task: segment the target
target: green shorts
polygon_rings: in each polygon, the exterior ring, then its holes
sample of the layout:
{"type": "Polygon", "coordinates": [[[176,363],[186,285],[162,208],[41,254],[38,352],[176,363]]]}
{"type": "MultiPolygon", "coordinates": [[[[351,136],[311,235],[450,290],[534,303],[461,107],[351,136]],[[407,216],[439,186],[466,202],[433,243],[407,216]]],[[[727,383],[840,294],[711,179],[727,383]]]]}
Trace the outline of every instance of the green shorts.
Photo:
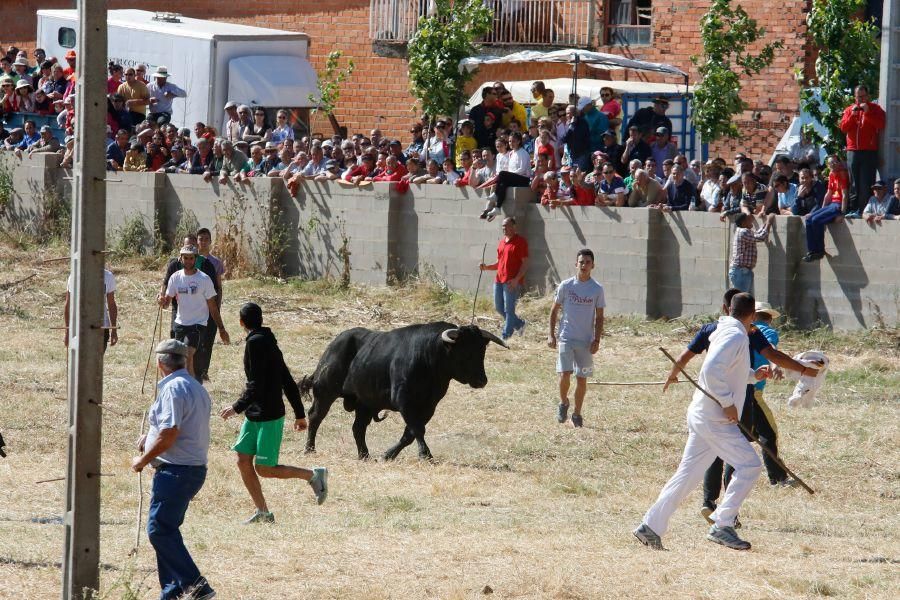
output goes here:
{"type": "Polygon", "coordinates": [[[255,456],[256,465],[271,466],[277,466],[283,434],[284,417],[275,420],[265,421],[252,421],[246,418],[243,423],[237,440],[232,449],[239,453],[255,456]]]}

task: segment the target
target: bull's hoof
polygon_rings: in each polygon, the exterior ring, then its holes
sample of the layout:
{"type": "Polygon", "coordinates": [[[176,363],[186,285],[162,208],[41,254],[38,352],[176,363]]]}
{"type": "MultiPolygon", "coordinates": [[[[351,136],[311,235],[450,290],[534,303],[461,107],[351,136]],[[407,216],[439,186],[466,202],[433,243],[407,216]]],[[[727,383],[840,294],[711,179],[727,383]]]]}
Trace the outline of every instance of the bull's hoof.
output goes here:
{"type": "Polygon", "coordinates": [[[360,452],[358,456],[359,460],[366,461],[370,460],[370,454],[367,452],[360,452]]]}
{"type": "Polygon", "coordinates": [[[305,449],[305,454],[314,454],[316,451],[315,447],[313,446],[307,446],[305,449]]]}
{"type": "Polygon", "coordinates": [[[392,461],[396,459],[397,455],[397,453],[390,452],[386,452],[383,456],[383,460],[386,461],[392,461]]]}
{"type": "Polygon", "coordinates": [[[433,456],[430,452],[428,453],[420,453],[419,456],[420,459],[431,463],[435,463],[435,461],[433,456]]]}

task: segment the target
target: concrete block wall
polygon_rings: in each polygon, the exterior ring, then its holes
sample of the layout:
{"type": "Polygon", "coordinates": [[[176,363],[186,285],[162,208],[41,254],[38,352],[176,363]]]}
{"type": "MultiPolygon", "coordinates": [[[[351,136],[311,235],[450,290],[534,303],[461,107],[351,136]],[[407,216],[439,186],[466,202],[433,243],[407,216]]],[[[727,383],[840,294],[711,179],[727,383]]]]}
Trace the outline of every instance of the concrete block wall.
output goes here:
{"type": "MultiPolygon", "coordinates": [[[[133,215],[142,215],[150,225],[155,219],[164,235],[172,236],[183,213],[188,210],[219,235],[228,228],[238,236],[257,264],[263,265],[262,247],[273,223],[286,234],[285,272],[307,278],[340,277],[343,269],[342,247],[346,238],[353,282],[374,285],[391,284],[410,275],[432,273],[452,288],[473,292],[478,284],[478,264],[486,244],[485,262],[495,262],[501,219],[489,223],[477,218],[483,207],[483,192],[446,186],[415,185],[401,195],[393,184],[378,183],[362,188],[311,182],[303,183],[296,197],[291,196],[280,179],[259,178],[242,185],[208,183],[198,176],[137,173],[109,173],[107,227],[112,231],[133,215]]],[[[596,257],[595,276],[605,287],[609,313],[639,313],[653,318],[715,313],[727,284],[727,270],[733,231],[713,214],[688,212],[665,214],[650,210],[579,207],[551,210],[536,203],[530,189],[510,190],[503,206],[504,214],[515,216],[531,250],[526,285],[540,293],[550,293],[560,281],[574,274],[575,255],[582,246],[592,248],[596,257]]],[[[888,221],[876,226],[857,220],[831,224],[826,231],[826,258],[816,263],[802,263],[806,247],[802,218],[779,217],[767,243],[758,245],[759,258],[755,273],[755,296],[773,304],[805,326],[823,324],[844,330],[900,323],[900,248],[896,244],[900,221],[888,221]]],[[[27,227],[36,218],[47,190],[69,196],[68,172],[58,168],[54,157],[17,158],[5,153],[0,154],[0,169],[11,171],[15,189],[4,222],[27,227]]],[[[481,284],[484,293],[493,279],[486,274],[481,284]]]]}

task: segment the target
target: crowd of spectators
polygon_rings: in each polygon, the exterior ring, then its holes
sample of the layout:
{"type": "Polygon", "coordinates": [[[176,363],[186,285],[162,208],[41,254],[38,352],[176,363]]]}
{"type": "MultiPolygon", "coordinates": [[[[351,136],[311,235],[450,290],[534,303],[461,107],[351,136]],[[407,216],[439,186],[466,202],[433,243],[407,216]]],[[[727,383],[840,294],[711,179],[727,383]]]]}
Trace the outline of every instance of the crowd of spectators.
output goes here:
{"type": "MultiPolygon", "coordinates": [[[[848,164],[833,156],[820,166],[818,148],[805,137],[789,153],[776,156],[772,165],[738,152],[730,162],[718,157],[705,162],[689,161],[678,146],[665,96],[635,112],[624,126],[622,104],[611,87],[602,88],[599,100],[571,95],[567,104],[558,104],[553,91],[537,80],[531,87],[534,103],[528,112],[499,80],[482,88],[482,100],[455,126],[451,118],[412,123],[407,140],[389,139],[378,129],[349,136],[297,135],[287,110],[277,110],[275,123],[270,123],[266,109],[227,101],[220,127],[197,122],[191,130],[171,124],[172,101],[186,96],[163,65],[148,75],[147,66],[127,67],[109,63],[106,166],[111,170],[187,173],[240,185],[255,177],[280,177],[294,195],[303,180],[332,181],[345,186],[364,186],[376,182],[394,182],[402,190],[411,184],[448,185],[488,190],[481,217],[490,220],[499,215],[508,187],[528,187],[549,211],[565,206],[631,207],[673,212],[687,210],[719,213],[722,221],[742,215],[794,215],[806,217],[811,261],[823,256],[821,236],[825,224],[844,217],[862,217],[873,225],[900,215],[900,187],[876,180],[878,138],[885,122],[884,111],[869,100],[868,91],[860,85],[840,124],[847,136],[848,164]]],[[[66,136],[62,145],[53,137],[51,128],[26,119],[23,128],[0,132],[1,148],[19,153],[58,152],[69,167],[74,153],[74,95],[77,63],[74,50],[65,54],[65,66],[36,49],[32,65],[25,52],[12,48],[0,60],[0,114],[19,112],[54,116],[66,136]]]]}

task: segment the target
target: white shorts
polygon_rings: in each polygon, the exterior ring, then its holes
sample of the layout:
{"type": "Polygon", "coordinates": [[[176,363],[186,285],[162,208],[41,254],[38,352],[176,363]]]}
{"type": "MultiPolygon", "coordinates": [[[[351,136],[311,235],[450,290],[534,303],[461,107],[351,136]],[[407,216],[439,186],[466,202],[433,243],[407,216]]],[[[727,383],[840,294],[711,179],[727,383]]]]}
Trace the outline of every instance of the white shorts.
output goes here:
{"type": "Polygon", "coordinates": [[[585,378],[593,374],[593,357],[590,351],[590,345],[581,343],[561,342],[558,347],[557,373],[574,372],[576,377],[585,378]]]}

